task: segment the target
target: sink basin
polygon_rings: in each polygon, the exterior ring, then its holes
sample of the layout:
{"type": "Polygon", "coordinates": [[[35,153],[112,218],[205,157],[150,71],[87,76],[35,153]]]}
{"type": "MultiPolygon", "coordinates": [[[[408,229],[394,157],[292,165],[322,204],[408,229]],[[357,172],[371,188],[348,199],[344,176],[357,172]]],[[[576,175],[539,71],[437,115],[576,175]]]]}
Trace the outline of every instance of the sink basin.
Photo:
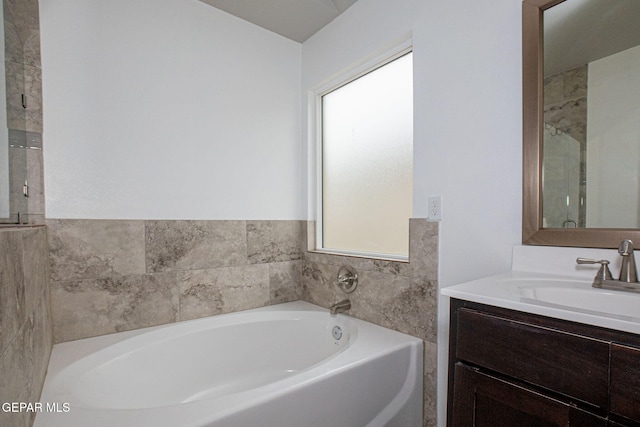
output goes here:
{"type": "Polygon", "coordinates": [[[541,303],[572,308],[582,311],[594,312],[607,315],[622,316],[634,318],[640,318],[640,295],[635,293],[621,291],[605,290],[592,287],[590,282],[556,279],[511,278],[506,280],[497,282],[498,286],[503,288],[525,300],[535,303],[541,303]]]}

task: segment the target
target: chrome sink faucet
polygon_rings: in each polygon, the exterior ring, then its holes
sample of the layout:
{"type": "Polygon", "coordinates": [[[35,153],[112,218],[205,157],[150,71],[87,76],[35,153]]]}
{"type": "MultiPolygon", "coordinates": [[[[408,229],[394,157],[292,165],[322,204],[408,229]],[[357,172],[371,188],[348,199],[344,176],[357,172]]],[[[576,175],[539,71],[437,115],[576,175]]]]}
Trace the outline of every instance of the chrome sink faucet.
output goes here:
{"type": "Polygon", "coordinates": [[[617,290],[623,290],[635,292],[640,292],[640,283],[638,283],[637,271],[634,254],[633,242],[630,240],[623,240],[617,250],[622,257],[622,263],[619,277],[617,280],[613,278],[608,266],[610,262],[607,260],[598,260],[583,258],[577,258],[577,264],[600,264],[601,266],[596,275],[593,282],[593,287],[617,290]]]}
{"type": "Polygon", "coordinates": [[[637,282],[637,272],[634,254],[634,249],[632,241],[628,240],[624,240],[620,245],[618,251],[622,258],[622,262],[619,280],[623,282],[630,283],[637,282]]]}

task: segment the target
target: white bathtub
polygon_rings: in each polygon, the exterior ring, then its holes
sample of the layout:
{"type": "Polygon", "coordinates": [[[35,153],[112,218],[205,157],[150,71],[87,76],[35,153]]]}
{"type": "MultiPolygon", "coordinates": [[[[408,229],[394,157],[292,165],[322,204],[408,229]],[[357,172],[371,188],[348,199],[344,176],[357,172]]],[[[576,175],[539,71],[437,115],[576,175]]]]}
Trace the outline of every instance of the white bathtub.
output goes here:
{"type": "Polygon", "coordinates": [[[296,302],[54,345],[41,399],[44,409],[36,416],[35,427],[193,426],[328,427],[387,426],[411,427],[422,426],[422,341],[345,315],[331,316],[327,310],[305,302],[296,302]],[[334,326],[341,328],[342,338],[334,338],[334,326]]]}

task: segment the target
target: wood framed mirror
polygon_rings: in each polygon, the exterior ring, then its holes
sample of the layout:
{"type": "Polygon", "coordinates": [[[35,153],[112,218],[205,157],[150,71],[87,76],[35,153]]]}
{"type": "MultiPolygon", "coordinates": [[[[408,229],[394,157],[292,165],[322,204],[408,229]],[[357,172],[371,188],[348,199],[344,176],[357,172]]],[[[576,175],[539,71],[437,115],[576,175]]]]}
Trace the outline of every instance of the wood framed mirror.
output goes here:
{"type": "MultiPolygon", "coordinates": [[[[564,2],[571,2],[575,0],[524,0],[522,14],[523,93],[523,211],[522,244],[535,245],[580,247],[617,248],[620,242],[626,238],[640,243],[640,228],[591,227],[575,228],[548,228],[543,213],[543,149],[544,111],[544,39],[543,16],[545,11],[564,2]]],[[[598,0],[606,3],[610,0],[598,0]]]]}

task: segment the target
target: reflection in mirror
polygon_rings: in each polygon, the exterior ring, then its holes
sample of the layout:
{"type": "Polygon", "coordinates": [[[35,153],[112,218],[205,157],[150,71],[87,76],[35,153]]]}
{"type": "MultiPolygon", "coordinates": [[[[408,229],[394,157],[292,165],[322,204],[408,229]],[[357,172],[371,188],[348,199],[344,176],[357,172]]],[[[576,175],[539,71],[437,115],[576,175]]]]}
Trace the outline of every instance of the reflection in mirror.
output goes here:
{"type": "Polygon", "coordinates": [[[41,149],[41,134],[30,134],[27,122],[27,112],[24,95],[26,92],[25,63],[29,61],[33,62],[36,57],[32,48],[25,55],[25,45],[34,46],[32,27],[38,22],[32,18],[37,7],[37,2],[22,0],[3,0],[1,42],[4,64],[1,75],[3,83],[0,98],[0,224],[21,224],[30,223],[29,208],[29,198],[24,195],[28,189],[29,157],[33,158],[33,139],[37,139],[37,149],[41,149]]]}
{"type": "MultiPolygon", "coordinates": [[[[638,160],[636,156],[634,168],[627,166],[612,168],[606,164],[610,157],[610,147],[592,148],[591,135],[597,136],[598,140],[618,141],[627,130],[597,130],[598,124],[591,117],[598,109],[601,122],[612,123],[618,119],[620,109],[636,112],[635,126],[638,126],[637,97],[630,99],[637,107],[630,106],[628,99],[616,97],[618,75],[600,79],[603,84],[595,84],[597,63],[639,44],[637,40],[631,45],[616,48],[616,52],[600,53],[603,47],[627,34],[637,34],[640,20],[628,7],[640,7],[640,0],[523,0],[522,31],[523,79],[523,207],[522,244],[558,246],[616,248],[623,239],[640,240],[640,228],[637,224],[621,226],[609,219],[596,223],[598,212],[627,214],[630,209],[619,204],[630,199],[629,193],[619,197],[622,190],[638,182],[638,160]],[[567,40],[550,34],[554,12],[567,5],[579,6],[580,15],[588,15],[592,21],[563,18],[557,28],[572,36],[567,40]],[[624,171],[613,187],[597,184],[599,177],[615,177],[618,169],[624,171]],[[592,50],[594,56],[577,61],[578,52],[584,52],[583,46],[597,48],[592,50]],[[547,88],[548,101],[546,119],[550,122],[545,125],[544,80],[556,89],[547,88]],[[559,144],[553,148],[544,147],[543,140],[546,132],[550,145],[553,137],[559,144]],[[616,91],[608,91],[607,98],[615,101],[591,101],[602,98],[600,94],[614,87],[616,91]],[[585,4],[604,6],[599,13],[587,13],[591,8],[585,4]],[[581,126],[579,117],[584,117],[584,109],[578,108],[582,104],[586,106],[586,119],[581,126]],[[558,156],[563,150],[571,155],[568,159],[558,156]],[[606,27],[599,24],[613,21],[615,26],[606,27]],[[626,11],[621,16],[616,12],[621,6],[626,11]],[[580,154],[579,166],[576,170],[578,153],[580,154]],[[547,205],[548,211],[543,213],[543,204],[547,205]],[[575,149],[575,144],[581,144],[579,150],[575,149]],[[544,159],[543,150],[550,158],[544,159]],[[565,114],[571,110],[575,115],[565,114]],[[603,197],[614,197],[614,201],[603,197]],[[560,169],[553,169],[555,163],[560,169]],[[555,192],[552,187],[557,184],[555,192]]],[[[634,148],[640,143],[637,139],[633,145],[624,148],[625,158],[634,159],[634,148]]],[[[630,83],[624,83],[624,96],[630,91],[630,83]]]]}
{"type": "Polygon", "coordinates": [[[640,112],[640,0],[567,0],[543,11],[543,50],[544,56],[543,115],[542,228],[640,228],[640,112]]]}

